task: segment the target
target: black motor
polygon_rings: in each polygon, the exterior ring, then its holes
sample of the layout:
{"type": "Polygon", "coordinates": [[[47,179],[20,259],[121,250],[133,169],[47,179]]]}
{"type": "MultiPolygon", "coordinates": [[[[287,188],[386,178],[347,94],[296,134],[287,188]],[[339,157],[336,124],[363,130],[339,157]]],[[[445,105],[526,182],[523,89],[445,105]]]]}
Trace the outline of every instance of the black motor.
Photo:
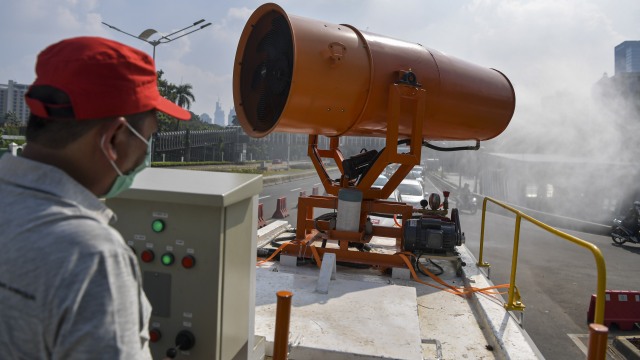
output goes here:
{"type": "Polygon", "coordinates": [[[464,242],[464,236],[460,229],[459,218],[457,209],[453,209],[451,213],[451,220],[445,217],[432,217],[428,216],[420,218],[411,219],[405,224],[403,233],[404,241],[404,250],[416,253],[447,253],[455,250],[455,246],[461,246],[464,242]]]}

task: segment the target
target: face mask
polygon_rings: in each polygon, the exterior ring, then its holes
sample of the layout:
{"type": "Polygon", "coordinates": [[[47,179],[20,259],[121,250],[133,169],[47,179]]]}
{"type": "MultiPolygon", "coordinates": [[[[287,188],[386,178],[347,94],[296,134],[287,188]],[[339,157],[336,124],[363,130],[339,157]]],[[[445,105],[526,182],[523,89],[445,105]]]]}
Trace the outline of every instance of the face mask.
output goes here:
{"type": "MultiPolygon", "coordinates": [[[[125,121],[126,126],[142,141],[147,145],[147,149],[146,156],[143,162],[130,172],[125,174],[118,168],[112,160],[107,157],[113,167],[118,174],[118,176],[108,192],[102,197],[107,198],[112,198],[124,191],[130,188],[136,175],[151,164],[151,142],[147,140],[125,121]]],[[[104,135],[101,141],[101,147],[106,156],[106,152],[104,149],[104,135]]]]}

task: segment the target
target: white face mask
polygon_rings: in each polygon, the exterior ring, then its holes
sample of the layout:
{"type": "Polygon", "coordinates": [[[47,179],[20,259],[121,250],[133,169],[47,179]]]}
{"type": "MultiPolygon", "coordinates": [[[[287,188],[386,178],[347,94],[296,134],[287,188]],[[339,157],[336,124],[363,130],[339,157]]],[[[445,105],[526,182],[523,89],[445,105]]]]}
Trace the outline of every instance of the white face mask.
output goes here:
{"type": "Polygon", "coordinates": [[[147,145],[147,150],[145,159],[134,169],[125,175],[107,155],[104,149],[104,134],[101,140],[101,148],[110,163],[118,174],[118,176],[108,192],[102,197],[107,198],[111,198],[130,188],[136,175],[146,167],[150,166],[151,160],[151,142],[147,140],[132,127],[129,123],[125,121],[125,124],[131,132],[147,145]]]}

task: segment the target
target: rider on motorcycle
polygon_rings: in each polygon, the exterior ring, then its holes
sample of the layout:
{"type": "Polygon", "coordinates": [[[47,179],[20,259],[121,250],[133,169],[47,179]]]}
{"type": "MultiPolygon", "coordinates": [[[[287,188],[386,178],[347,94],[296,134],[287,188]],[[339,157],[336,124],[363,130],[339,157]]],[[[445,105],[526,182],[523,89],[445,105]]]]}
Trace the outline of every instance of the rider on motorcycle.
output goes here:
{"type": "Polygon", "coordinates": [[[637,234],[640,229],[640,223],[639,225],[640,215],[640,201],[634,201],[633,205],[628,211],[622,221],[622,225],[626,228],[633,234],[637,234]]]}
{"type": "Polygon", "coordinates": [[[470,203],[471,199],[471,193],[468,182],[467,184],[466,182],[463,187],[460,191],[460,199],[462,203],[462,204],[466,205],[470,203]]]}

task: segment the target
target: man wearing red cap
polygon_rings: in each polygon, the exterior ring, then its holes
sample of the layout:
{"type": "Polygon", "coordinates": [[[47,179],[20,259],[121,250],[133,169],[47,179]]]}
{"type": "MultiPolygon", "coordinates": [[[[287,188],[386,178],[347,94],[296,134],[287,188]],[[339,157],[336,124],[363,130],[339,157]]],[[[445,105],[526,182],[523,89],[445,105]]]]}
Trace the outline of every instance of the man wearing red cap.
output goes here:
{"type": "Polygon", "coordinates": [[[150,138],[157,129],[156,111],[160,111],[181,120],[188,120],[191,114],[159,95],[154,61],[145,53],[116,42],[97,37],[78,37],[52,44],[38,55],[36,67],[36,79],[25,96],[31,112],[26,134],[27,144],[21,157],[7,155],[0,158],[0,198],[3,202],[0,214],[0,359],[149,359],[148,326],[150,307],[141,287],[141,276],[135,255],[118,232],[109,225],[116,217],[98,198],[115,196],[130,185],[136,173],[150,164],[150,138]]]}

